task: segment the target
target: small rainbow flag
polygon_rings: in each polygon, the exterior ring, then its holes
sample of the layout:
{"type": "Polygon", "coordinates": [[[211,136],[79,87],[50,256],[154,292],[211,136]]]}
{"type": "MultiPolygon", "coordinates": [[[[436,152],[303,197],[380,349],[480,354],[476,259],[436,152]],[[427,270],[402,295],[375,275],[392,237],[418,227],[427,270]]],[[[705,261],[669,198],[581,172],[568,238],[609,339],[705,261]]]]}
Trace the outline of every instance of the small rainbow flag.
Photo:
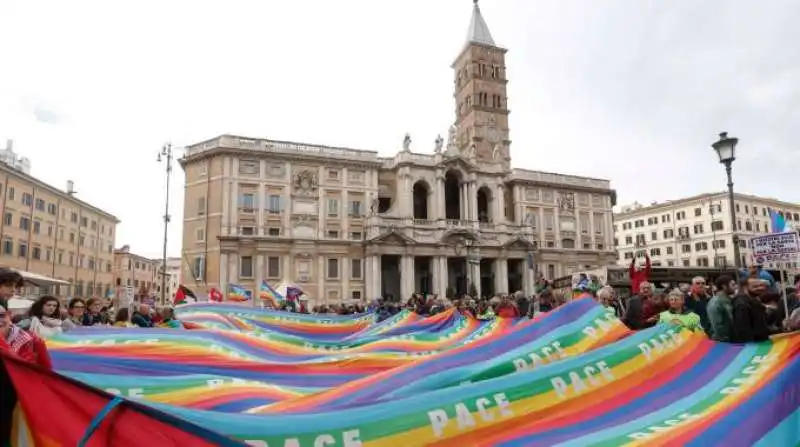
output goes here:
{"type": "Polygon", "coordinates": [[[242,302],[251,300],[251,295],[249,291],[238,285],[234,284],[229,284],[228,288],[228,292],[227,296],[229,301],[242,302]]]}
{"type": "Polygon", "coordinates": [[[266,280],[262,280],[259,291],[259,297],[264,303],[267,307],[271,307],[275,309],[281,308],[280,307],[279,303],[286,301],[284,297],[272,287],[268,284],[266,280]]]}

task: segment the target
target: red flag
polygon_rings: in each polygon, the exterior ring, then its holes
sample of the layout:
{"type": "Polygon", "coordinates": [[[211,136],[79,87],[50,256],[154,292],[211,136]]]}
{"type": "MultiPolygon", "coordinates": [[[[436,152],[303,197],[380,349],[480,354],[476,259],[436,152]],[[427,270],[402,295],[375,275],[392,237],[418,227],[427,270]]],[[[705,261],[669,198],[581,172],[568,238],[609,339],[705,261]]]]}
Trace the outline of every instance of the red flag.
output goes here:
{"type": "MultiPolygon", "coordinates": [[[[95,418],[102,412],[113,398],[110,394],[36,366],[0,351],[0,374],[10,376],[19,402],[32,443],[36,446],[70,447],[78,445],[95,418]]],[[[89,447],[112,446],[116,447],[163,446],[179,446],[183,445],[201,447],[230,446],[242,447],[244,444],[154,409],[129,400],[124,400],[113,408],[99,424],[85,445],[89,447]]]]}
{"type": "Polygon", "coordinates": [[[216,302],[221,302],[223,301],[223,297],[222,293],[215,288],[212,288],[209,293],[209,301],[216,302]]]}
{"type": "Polygon", "coordinates": [[[175,294],[174,300],[173,301],[173,305],[176,305],[184,303],[186,298],[185,294],[182,288],[180,287],[179,287],[175,294]]]}

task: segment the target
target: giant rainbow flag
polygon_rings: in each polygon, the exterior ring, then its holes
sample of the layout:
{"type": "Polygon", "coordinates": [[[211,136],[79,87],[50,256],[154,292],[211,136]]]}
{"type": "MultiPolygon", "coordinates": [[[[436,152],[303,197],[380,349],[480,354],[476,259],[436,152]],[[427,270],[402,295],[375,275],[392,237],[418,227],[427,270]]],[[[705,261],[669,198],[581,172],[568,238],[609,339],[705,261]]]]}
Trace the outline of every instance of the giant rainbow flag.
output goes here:
{"type": "MultiPolygon", "coordinates": [[[[373,314],[350,316],[314,316],[253,309],[234,305],[204,303],[178,307],[178,318],[203,329],[180,331],[165,329],[79,329],[47,340],[55,367],[66,382],[132,405],[141,427],[159,423],[205,440],[218,435],[256,446],[641,446],[676,445],[699,446],[790,446],[800,444],[800,334],[783,335],[763,343],[739,345],[717,343],[680,327],[660,326],[633,334],[612,314],[589,299],[579,299],[532,320],[479,321],[452,310],[427,318],[405,311],[377,324],[373,314]]],[[[18,414],[26,428],[19,433],[35,432],[43,418],[31,417],[25,407],[18,414]]],[[[98,414],[100,403],[88,408],[79,400],[72,402],[87,422],[98,414]]],[[[75,445],[71,439],[42,441],[31,445],[75,445]]],[[[26,372],[16,364],[11,379],[26,372]]],[[[46,414],[50,405],[38,409],[46,414]]]]}

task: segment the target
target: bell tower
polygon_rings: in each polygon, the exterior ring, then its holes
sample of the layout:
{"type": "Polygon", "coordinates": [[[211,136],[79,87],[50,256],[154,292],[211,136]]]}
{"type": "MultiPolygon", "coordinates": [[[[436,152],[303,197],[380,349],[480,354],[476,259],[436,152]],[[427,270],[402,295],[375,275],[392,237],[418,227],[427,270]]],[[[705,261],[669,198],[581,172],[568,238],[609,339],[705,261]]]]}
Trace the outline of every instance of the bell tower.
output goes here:
{"type": "Polygon", "coordinates": [[[456,104],[456,144],[461,155],[480,164],[492,164],[499,165],[506,169],[510,168],[510,143],[508,127],[507,86],[505,55],[507,50],[496,45],[482,14],[477,0],[473,0],[474,6],[465,44],[460,54],[452,65],[454,72],[454,95],[456,104]]]}

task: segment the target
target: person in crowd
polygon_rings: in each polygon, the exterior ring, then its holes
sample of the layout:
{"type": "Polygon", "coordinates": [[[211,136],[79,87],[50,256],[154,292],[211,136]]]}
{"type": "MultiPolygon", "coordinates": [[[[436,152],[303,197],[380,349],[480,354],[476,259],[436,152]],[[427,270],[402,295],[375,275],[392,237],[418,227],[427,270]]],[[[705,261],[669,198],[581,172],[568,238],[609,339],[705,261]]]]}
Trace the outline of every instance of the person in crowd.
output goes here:
{"type": "Polygon", "coordinates": [[[95,298],[90,298],[86,303],[86,311],[83,316],[83,326],[108,325],[109,323],[109,319],[108,315],[102,312],[102,300],[95,298]]]}
{"type": "Polygon", "coordinates": [[[38,365],[47,369],[52,369],[52,363],[46,346],[40,337],[24,330],[11,322],[11,315],[5,306],[0,306],[0,350],[11,353],[27,361],[38,365]]]}
{"type": "Polygon", "coordinates": [[[174,309],[170,307],[163,307],[160,311],[160,313],[162,320],[157,326],[162,327],[177,329],[183,328],[182,324],[179,320],[175,318],[174,309]]]}
{"type": "Polygon", "coordinates": [[[768,285],[767,281],[760,279],[756,274],[740,282],[740,293],[732,299],[733,315],[733,328],[731,342],[742,343],[764,341],[768,339],[770,334],[766,321],[766,309],[759,297],[766,292],[768,285]]]}
{"type": "Polygon", "coordinates": [[[765,318],[770,334],[777,334],[783,332],[784,321],[785,321],[787,317],[782,300],[782,297],[779,293],[769,290],[761,297],[761,302],[764,304],[766,313],[765,318]]]}
{"type": "Polygon", "coordinates": [[[75,326],[82,326],[84,319],[84,314],[86,310],[86,304],[84,300],[80,298],[72,298],[68,303],[67,309],[68,311],[68,321],[75,326]]]}
{"type": "Polygon", "coordinates": [[[488,301],[480,301],[478,307],[478,314],[477,318],[480,320],[487,320],[494,319],[495,315],[494,309],[490,305],[488,301]]]}
{"type": "Polygon", "coordinates": [[[707,290],[707,286],[705,278],[698,276],[692,279],[692,282],[688,292],[685,297],[685,307],[700,317],[700,326],[705,329],[706,333],[710,333],[711,327],[707,311],[708,304],[711,298],[711,297],[707,290]]]}
{"type": "Polygon", "coordinates": [[[598,303],[609,311],[614,313],[618,318],[622,316],[621,310],[618,305],[619,304],[615,305],[616,302],[613,298],[613,288],[609,287],[604,287],[599,289],[596,296],[598,303]]]}
{"type": "Polygon", "coordinates": [[[629,267],[629,274],[631,285],[631,291],[632,295],[638,295],[640,292],[640,287],[642,283],[648,282],[651,275],[651,260],[648,254],[645,252],[645,264],[644,268],[640,268],[637,264],[637,259],[635,256],[632,260],[629,267]]]}
{"type": "Polygon", "coordinates": [[[666,324],[681,325],[693,331],[703,330],[700,317],[685,305],[685,296],[679,289],[675,289],[668,294],[668,309],[659,314],[659,324],[666,324]]]}
{"type": "Polygon", "coordinates": [[[19,272],[6,268],[0,268],[0,306],[7,308],[7,304],[8,300],[15,296],[24,285],[24,279],[19,272]]]}
{"type": "Polygon", "coordinates": [[[746,269],[742,269],[740,272],[740,279],[745,280],[752,277],[755,277],[761,280],[766,281],[768,287],[773,290],[777,291],[776,282],[773,276],[768,272],[764,270],[762,265],[758,264],[752,264],[746,269]]]}
{"type": "Polygon", "coordinates": [[[627,310],[623,318],[623,322],[630,328],[634,330],[640,330],[654,326],[658,320],[658,314],[655,301],[653,297],[654,285],[648,282],[644,282],[639,285],[639,294],[631,297],[628,302],[627,310]]]}
{"type": "Polygon", "coordinates": [[[521,315],[520,311],[515,301],[511,300],[508,296],[503,296],[500,301],[497,307],[497,311],[496,316],[503,318],[519,318],[521,315]]]}
{"type": "Polygon", "coordinates": [[[137,327],[132,323],[130,321],[130,311],[128,307],[123,307],[118,310],[115,316],[113,326],[118,327],[137,327]]]}
{"type": "Polygon", "coordinates": [[[532,313],[533,309],[532,308],[530,298],[526,297],[524,293],[518,290],[514,295],[516,304],[519,311],[520,316],[528,316],[532,313]]]}
{"type": "Polygon", "coordinates": [[[710,327],[707,330],[709,337],[713,340],[721,342],[730,342],[732,337],[733,329],[733,298],[736,293],[736,283],[733,277],[729,275],[721,275],[715,280],[716,295],[708,302],[707,313],[710,327]]]}
{"type": "Polygon", "coordinates": [[[53,296],[45,295],[32,304],[28,312],[28,317],[19,324],[20,327],[33,333],[40,337],[44,338],[75,328],[70,320],[62,320],[60,304],[59,300],[53,296]]]}
{"type": "Polygon", "coordinates": [[[152,319],[150,315],[150,306],[144,304],[140,304],[138,309],[131,317],[131,322],[136,326],[143,328],[153,328],[153,323],[152,319]]]}

